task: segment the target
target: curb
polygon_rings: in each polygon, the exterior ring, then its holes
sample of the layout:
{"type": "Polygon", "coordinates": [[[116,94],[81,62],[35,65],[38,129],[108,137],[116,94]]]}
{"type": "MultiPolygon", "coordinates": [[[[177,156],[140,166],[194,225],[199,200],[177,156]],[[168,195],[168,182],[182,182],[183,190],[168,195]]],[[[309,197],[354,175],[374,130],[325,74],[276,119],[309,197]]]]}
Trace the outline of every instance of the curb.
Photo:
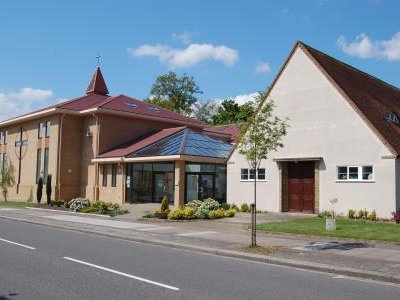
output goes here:
{"type": "Polygon", "coordinates": [[[12,217],[0,216],[1,219],[16,221],[43,226],[51,227],[59,229],[68,230],[82,233],[86,233],[113,238],[140,243],[177,249],[200,253],[209,254],[232,258],[246,260],[268,264],[295,268],[328,273],[384,282],[398,284],[400,284],[400,277],[388,275],[384,273],[351,268],[342,267],[338,266],[290,259],[285,259],[271,256],[241,252],[237,251],[214,248],[195,246],[170,242],[139,238],[128,237],[116,234],[106,233],[98,231],[85,229],[81,229],[73,227],[50,224],[43,222],[35,221],[12,217]]]}
{"type": "Polygon", "coordinates": [[[79,212],[69,211],[60,210],[43,208],[33,207],[25,207],[25,209],[35,210],[46,211],[54,212],[58,213],[71,214],[73,215],[74,214],[88,216],[92,216],[106,218],[110,218],[110,216],[109,215],[105,215],[89,213],[83,213],[79,212]]]}

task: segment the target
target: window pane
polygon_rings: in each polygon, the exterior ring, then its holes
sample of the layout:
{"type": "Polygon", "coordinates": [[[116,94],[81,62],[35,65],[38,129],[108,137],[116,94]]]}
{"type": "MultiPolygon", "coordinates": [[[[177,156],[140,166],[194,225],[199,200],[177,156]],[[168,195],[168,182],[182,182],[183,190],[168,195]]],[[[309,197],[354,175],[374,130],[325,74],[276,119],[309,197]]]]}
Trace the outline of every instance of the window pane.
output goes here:
{"type": "Polygon", "coordinates": [[[0,132],[0,145],[3,144],[3,140],[4,132],[0,132]]]}
{"type": "Polygon", "coordinates": [[[4,134],[4,144],[5,146],[8,142],[8,131],[5,131],[4,134]]]}
{"type": "Polygon", "coordinates": [[[347,167],[345,166],[340,166],[336,169],[338,170],[337,179],[340,180],[345,180],[349,179],[347,177],[347,167]]]}
{"type": "Polygon", "coordinates": [[[46,121],[45,125],[46,123],[45,133],[45,137],[50,137],[50,121],[46,121]]]}
{"type": "Polygon", "coordinates": [[[172,163],[154,163],[153,166],[153,171],[159,171],[164,172],[168,171],[173,172],[174,170],[174,164],[172,163]]]}
{"type": "Polygon", "coordinates": [[[187,163],[186,166],[186,172],[200,172],[200,168],[201,168],[200,164],[187,163]]]}
{"type": "Polygon", "coordinates": [[[46,183],[47,183],[48,168],[49,156],[49,148],[45,148],[44,151],[44,175],[43,182],[46,183]]]}
{"type": "Polygon", "coordinates": [[[363,166],[362,169],[362,174],[363,180],[373,180],[373,167],[371,166],[363,166]]]}
{"type": "Polygon", "coordinates": [[[357,180],[358,178],[358,169],[360,168],[356,167],[349,167],[349,179],[353,180],[357,180]]]}
{"type": "Polygon", "coordinates": [[[249,178],[252,180],[256,179],[255,178],[255,170],[254,169],[250,169],[250,174],[249,178]]]}
{"type": "Polygon", "coordinates": [[[42,138],[43,126],[43,122],[40,122],[38,126],[38,138],[42,138]]]}
{"type": "Polygon", "coordinates": [[[41,149],[37,149],[37,157],[36,174],[36,182],[37,184],[40,176],[41,166],[41,149]]]}
{"type": "Polygon", "coordinates": [[[241,180],[248,180],[248,169],[241,169],[241,180]]]}
{"type": "Polygon", "coordinates": [[[103,165],[103,177],[102,184],[103,186],[107,186],[107,173],[108,165],[103,165]]]}
{"type": "Polygon", "coordinates": [[[260,180],[265,180],[265,168],[260,168],[259,170],[258,168],[258,172],[257,179],[260,180]]]}

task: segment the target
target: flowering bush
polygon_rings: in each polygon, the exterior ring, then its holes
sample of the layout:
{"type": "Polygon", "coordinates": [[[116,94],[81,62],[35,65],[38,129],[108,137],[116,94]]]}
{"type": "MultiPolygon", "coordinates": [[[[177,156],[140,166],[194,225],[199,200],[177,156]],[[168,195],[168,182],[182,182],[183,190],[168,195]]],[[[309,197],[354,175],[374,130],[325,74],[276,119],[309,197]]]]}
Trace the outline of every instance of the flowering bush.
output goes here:
{"type": "Polygon", "coordinates": [[[77,212],[81,210],[81,209],[85,207],[89,207],[90,206],[90,202],[88,199],[84,198],[75,198],[69,202],[70,210],[77,212]]]}
{"type": "Polygon", "coordinates": [[[187,207],[183,207],[173,210],[168,213],[168,219],[177,220],[181,220],[194,219],[195,217],[195,212],[194,208],[186,206],[187,207]]]}
{"type": "Polygon", "coordinates": [[[195,209],[196,210],[202,205],[203,201],[199,200],[191,200],[193,201],[189,201],[185,206],[187,207],[191,207],[195,209]]]}
{"type": "Polygon", "coordinates": [[[211,198],[208,198],[204,200],[200,206],[200,209],[208,210],[209,211],[219,209],[221,205],[220,204],[219,202],[211,198]]]}

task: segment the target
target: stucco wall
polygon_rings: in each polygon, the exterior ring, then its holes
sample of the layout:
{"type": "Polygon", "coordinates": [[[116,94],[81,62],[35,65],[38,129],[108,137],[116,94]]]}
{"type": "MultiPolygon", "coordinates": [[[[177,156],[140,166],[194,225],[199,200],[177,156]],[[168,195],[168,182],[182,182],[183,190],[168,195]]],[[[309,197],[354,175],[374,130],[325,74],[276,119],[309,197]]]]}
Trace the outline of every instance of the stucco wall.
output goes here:
{"type": "MultiPolygon", "coordinates": [[[[278,152],[270,154],[268,160],[262,163],[266,170],[267,181],[259,184],[258,207],[263,210],[281,211],[281,186],[278,165],[272,159],[291,158],[322,157],[319,173],[319,205],[321,211],[330,209],[329,198],[336,197],[340,200],[336,208],[345,215],[350,208],[359,210],[365,208],[369,210],[376,209],[378,216],[389,217],[396,205],[395,166],[395,159],[382,159],[382,156],[392,156],[390,152],[349,104],[309,59],[302,50],[298,48],[273,88],[269,96],[276,102],[276,114],[282,118],[290,117],[288,135],[283,140],[285,147],[278,152]],[[375,182],[336,182],[336,167],[340,165],[373,165],[375,182]]],[[[248,168],[247,164],[241,155],[234,153],[228,163],[228,201],[239,204],[244,201],[252,200],[252,184],[248,182],[240,182],[240,168],[248,168]]]]}
{"type": "Polygon", "coordinates": [[[110,202],[110,201],[122,204],[124,203],[123,192],[123,168],[126,166],[121,164],[117,166],[116,186],[114,188],[112,185],[112,165],[108,163],[107,182],[107,186],[103,186],[102,184],[103,172],[103,168],[101,164],[99,172],[100,176],[99,181],[99,200],[110,202]]]}

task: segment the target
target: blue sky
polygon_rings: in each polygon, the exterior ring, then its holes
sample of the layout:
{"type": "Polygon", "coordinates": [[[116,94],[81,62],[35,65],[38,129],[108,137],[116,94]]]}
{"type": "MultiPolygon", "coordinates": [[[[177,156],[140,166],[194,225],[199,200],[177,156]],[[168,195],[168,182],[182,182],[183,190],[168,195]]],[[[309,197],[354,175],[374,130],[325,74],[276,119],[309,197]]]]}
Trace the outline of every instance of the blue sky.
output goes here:
{"type": "Polygon", "coordinates": [[[265,89],[274,78],[297,40],[301,40],[309,45],[395,85],[400,87],[400,1],[380,0],[313,0],[307,1],[209,0],[167,0],[98,1],[72,0],[64,1],[44,0],[8,1],[2,0],[0,7],[0,120],[83,94],[96,65],[96,55],[101,54],[100,65],[111,95],[124,94],[140,99],[147,97],[156,77],[171,70],[179,74],[186,73],[193,76],[204,93],[198,97],[202,100],[232,98],[242,95],[239,100],[247,99],[247,95],[265,89]]]}

